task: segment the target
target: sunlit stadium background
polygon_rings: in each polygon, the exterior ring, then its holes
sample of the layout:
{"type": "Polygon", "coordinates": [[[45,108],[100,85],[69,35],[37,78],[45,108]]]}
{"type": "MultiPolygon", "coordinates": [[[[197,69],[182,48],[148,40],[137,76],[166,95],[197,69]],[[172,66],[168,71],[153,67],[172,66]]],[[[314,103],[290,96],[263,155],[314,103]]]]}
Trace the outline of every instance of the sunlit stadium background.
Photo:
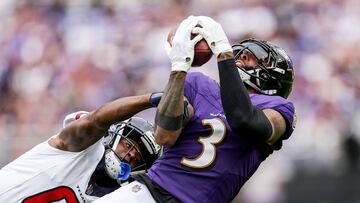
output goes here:
{"type": "MultiPolygon", "coordinates": [[[[360,202],[360,172],[359,168],[360,114],[360,1],[355,0],[171,0],[22,0],[0,0],[0,168],[38,143],[52,136],[61,128],[62,120],[67,113],[79,110],[92,110],[104,103],[118,97],[162,90],[167,82],[170,64],[163,49],[163,43],[170,28],[189,15],[208,15],[220,21],[232,44],[245,38],[254,37],[270,40],[284,47],[292,56],[296,70],[296,85],[290,100],[294,101],[298,115],[298,123],[292,138],[285,143],[283,149],[269,157],[233,202],[256,203],[306,202],[318,202],[337,203],[360,202]]],[[[193,70],[203,72],[217,80],[216,60],[212,59],[207,65],[193,70]]],[[[154,110],[147,110],[140,115],[153,122],[154,110]]]]}

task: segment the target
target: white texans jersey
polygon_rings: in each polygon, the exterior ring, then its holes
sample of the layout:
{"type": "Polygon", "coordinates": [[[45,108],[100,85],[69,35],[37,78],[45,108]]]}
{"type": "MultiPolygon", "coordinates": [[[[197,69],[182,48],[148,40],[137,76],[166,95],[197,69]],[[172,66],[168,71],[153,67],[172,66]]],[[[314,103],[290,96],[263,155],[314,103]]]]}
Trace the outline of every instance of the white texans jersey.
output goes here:
{"type": "Polygon", "coordinates": [[[4,202],[13,203],[17,202],[28,203],[41,203],[56,202],[79,203],[91,202],[98,197],[87,196],[85,192],[87,188],[89,180],[95,169],[102,157],[105,149],[102,143],[102,138],[99,141],[81,152],[70,152],[57,149],[49,145],[47,141],[39,144],[15,160],[4,167],[0,171],[0,202],[4,202]]]}

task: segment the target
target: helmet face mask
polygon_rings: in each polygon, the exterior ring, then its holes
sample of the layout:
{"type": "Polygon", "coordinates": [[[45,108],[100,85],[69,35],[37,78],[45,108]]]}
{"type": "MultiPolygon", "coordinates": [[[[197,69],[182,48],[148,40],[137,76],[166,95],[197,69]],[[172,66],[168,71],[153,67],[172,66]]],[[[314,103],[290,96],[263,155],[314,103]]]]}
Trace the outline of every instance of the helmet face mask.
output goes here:
{"type": "Polygon", "coordinates": [[[247,39],[233,46],[233,50],[235,58],[235,60],[238,60],[241,54],[247,52],[251,53],[257,60],[258,64],[253,67],[244,67],[238,66],[239,73],[244,83],[262,94],[283,96],[281,97],[287,98],[291,91],[293,86],[294,74],[292,62],[290,58],[283,49],[269,42],[255,39],[247,39]]]}
{"type": "Polygon", "coordinates": [[[126,156],[130,156],[130,152],[135,149],[138,154],[140,155],[140,159],[137,165],[132,167],[131,171],[147,170],[159,156],[161,147],[155,143],[153,132],[153,128],[151,124],[143,119],[138,117],[133,117],[129,119],[112,125],[111,125],[108,131],[108,134],[105,138],[104,144],[107,149],[111,149],[115,154],[119,160],[123,162],[127,162],[126,156]],[[117,148],[119,144],[123,144],[125,147],[122,153],[120,154],[115,153],[117,148]]]}

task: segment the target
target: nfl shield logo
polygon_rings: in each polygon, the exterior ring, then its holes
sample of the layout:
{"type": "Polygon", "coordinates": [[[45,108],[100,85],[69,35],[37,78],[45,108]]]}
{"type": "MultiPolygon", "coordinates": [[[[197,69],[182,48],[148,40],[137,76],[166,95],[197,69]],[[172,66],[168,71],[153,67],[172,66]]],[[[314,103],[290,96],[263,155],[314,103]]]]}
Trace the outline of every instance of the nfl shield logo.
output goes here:
{"type": "Polygon", "coordinates": [[[139,185],[134,185],[132,188],[132,192],[136,193],[137,192],[141,190],[141,186],[139,185]]]}

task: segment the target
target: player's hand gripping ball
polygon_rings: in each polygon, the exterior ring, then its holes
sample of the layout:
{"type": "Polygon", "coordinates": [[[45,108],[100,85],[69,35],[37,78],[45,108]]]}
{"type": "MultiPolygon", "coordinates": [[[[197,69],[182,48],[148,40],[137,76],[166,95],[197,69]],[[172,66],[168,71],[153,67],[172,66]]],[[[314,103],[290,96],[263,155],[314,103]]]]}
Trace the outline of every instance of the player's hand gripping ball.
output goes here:
{"type": "MultiPolygon", "coordinates": [[[[203,39],[202,39],[195,45],[194,50],[194,59],[191,65],[193,67],[197,67],[201,66],[206,63],[210,60],[213,54],[209,46],[205,40],[203,39]]],[[[177,29],[177,27],[174,27],[169,33],[167,39],[167,40],[171,46],[172,42],[172,41],[177,29]]],[[[192,39],[198,34],[191,34],[191,39],[192,39]]],[[[202,26],[200,25],[196,25],[200,27],[202,26]]]]}

